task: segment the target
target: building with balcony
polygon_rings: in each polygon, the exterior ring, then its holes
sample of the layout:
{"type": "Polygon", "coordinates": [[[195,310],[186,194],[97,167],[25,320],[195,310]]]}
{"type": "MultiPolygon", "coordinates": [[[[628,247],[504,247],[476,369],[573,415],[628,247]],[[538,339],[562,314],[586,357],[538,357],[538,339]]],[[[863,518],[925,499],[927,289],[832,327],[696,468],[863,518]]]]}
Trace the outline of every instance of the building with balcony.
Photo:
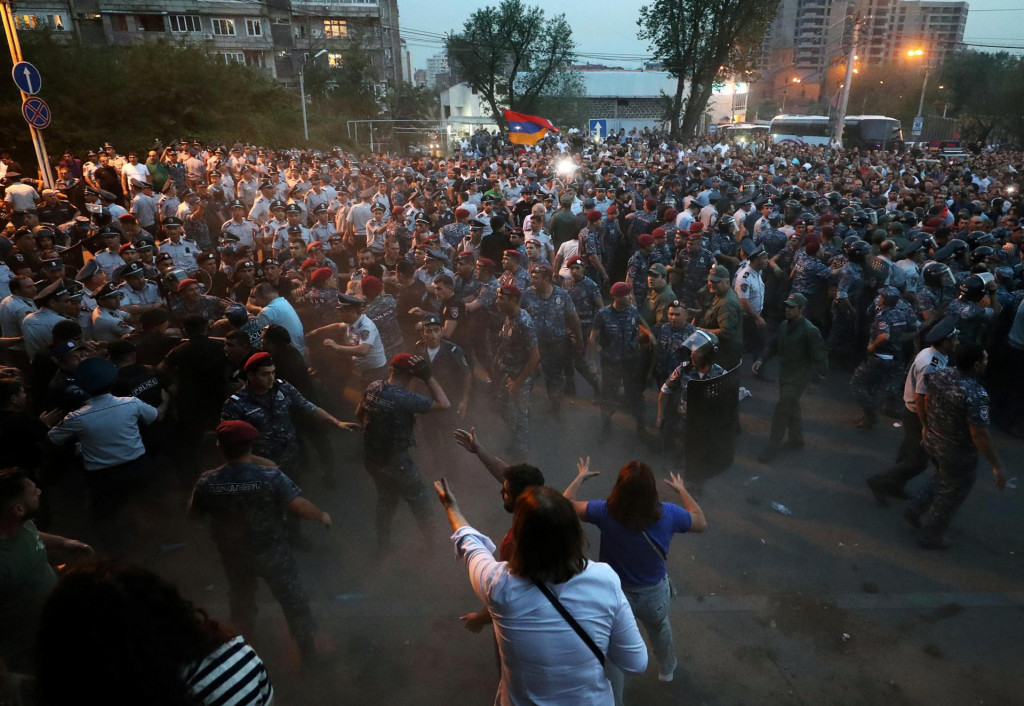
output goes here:
{"type": "Polygon", "coordinates": [[[371,57],[383,88],[408,79],[407,56],[400,34],[397,0],[27,0],[16,5],[15,20],[19,30],[27,31],[45,28],[66,33],[84,44],[120,44],[162,40],[201,43],[224,59],[259,68],[288,85],[297,81],[299,68],[307,58],[325,48],[331,66],[343,66],[345,53],[356,40],[371,57]]]}

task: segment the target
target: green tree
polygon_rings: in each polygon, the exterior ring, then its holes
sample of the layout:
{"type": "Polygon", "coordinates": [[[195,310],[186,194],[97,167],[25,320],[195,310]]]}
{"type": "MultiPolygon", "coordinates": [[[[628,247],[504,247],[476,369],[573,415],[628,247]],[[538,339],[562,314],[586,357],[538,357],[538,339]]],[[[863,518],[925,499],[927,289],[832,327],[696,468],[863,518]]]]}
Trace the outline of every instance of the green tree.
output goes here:
{"type": "Polygon", "coordinates": [[[520,0],[503,0],[497,7],[488,6],[474,12],[464,24],[463,31],[448,38],[446,45],[450,61],[456,73],[480,94],[497,123],[505,129],[504,108],[525,112],[534,112],[565,73],[570,73],[576,51],[571,29],[563,14],[548,19],[540,7],[525,7],[520,0]]]}
{"type": "MultiPolygon", "coordinates": [[[[234,63],[225,63],[223,57],[193,45],[162,43],[86,47],[58,40],[44,32],[24,32],[20,38],[24,57],[38,67],[45,81],[40,96],[51,106],[52,124],[43,132],[51,158],[69,149],[79,154],[110,139],[121,150],[148,148],[157,138],[166,143],[180,136],[228,142],[241,141],[269,144],[292,144],[301,130],[298,101],[292,93],[261,70],[234,63]]],[[[20,100],[14,85],[6,83],[7,99],[0,103],[0,141],[27,159],[32,154],[29,133],[20,114],[20,100]]]]}
{"type": "Polygon", "coordinates": [[[965,50],[951,55],[941,69],[940,80],[949,94],[950,108],[961,117],[961,131],[964,139],[986,141],[991,137],[1002,136],[1018,141],[1024,141],[1024,118],[1020,107],[1024,98],[1024,57],[1012,55],[1007,52],[991,53],[965,50]]]}
{"type": "Polygon", "coordinates": [[[649,48],[653,55],[676,80],[674,94],[664,96],[667,119],[673,139],[692,135],[701,122],[715,83],[725,81],[728,77],[752,75],[752,67],[768,24],[775,15],[780,0],[656,0],[640,9],[638,37],[649,42],[649,48]]]}

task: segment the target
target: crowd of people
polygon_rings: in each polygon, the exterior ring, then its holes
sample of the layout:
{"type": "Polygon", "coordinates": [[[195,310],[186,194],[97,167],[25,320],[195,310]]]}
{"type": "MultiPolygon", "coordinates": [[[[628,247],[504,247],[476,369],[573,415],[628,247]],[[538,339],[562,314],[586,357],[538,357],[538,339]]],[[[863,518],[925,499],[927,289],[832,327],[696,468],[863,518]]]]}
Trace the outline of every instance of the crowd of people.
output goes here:
{"type": "Polygon", "coordinates": [[[601,416],[600,440],[615,434],[617,413],[634,420],[636,457],[684,452],[688,383],[731,375],[765,378],[778,357],[779,398],[758,460],[767,464],[804,446],[800,397],[828,371],[847,371],[865,434],[886,414],[902,420],[904,439],[893,466],[865,479],[866,488],[882,506],[907,497],[907,482],[933,465],[931,478],[903,511],[924,549],[947,547],[947,529],[973,485],[980,454],[1001,489],[1006,479],[988,427],[1024,435],[1024,204],[1016,185],[1024,154],[992,151],[949,160],[916,153],[763,145],[758,149],[705,138],[681,144],[648,130],[593,141],[550,139],[529,149],[482,139],[451,159],[270,149],[182,140],[124,157],[110,143],[83,159],[64,153],[50,190],[2,154],[4,229],[0,249],[0,658],[41,704],[65,703],[85,684],[103,684],[110,703],[269,703],[274,688],[259,658],[243,638],[253,630],[257,578],[274,592],[307,668],[327,661],[293,552],[306,546],[301,520],[331,526],[331,516],[303,495],[298,480],[337,488],[336,435],[361,436],[364,465],[377,490],[376,539],[380,554],[393,550],[392,520],[404,500],[429,546],[440,533],[415,446],[445,458],[460,444],[494,475],[513,521],[499,548],[466,521],[446,480],[434,484],[483,609],[463,617],[469,630],[493,626],[502,668],[497,703],[623,703],[623,673],[643,673],[649,660],[637,623],[646,629],[661,680],[671,681],[676,667],[669,621],[668,547],[674,533],[703,531],[709,524],[682,475],[665,479],[681,503],[661,503],[651,466],[639,459],[625,464],[607,501],[576,501],[579,485],[593,475],[585,458],[564,493],[546,487],[542,470],[528,461],[539,381],[556,424],[578,422],[566,401],[592,392],[601,416]],[[207,519],[227,580],[232,634],[183,598],[166,580],[129,563],[147,536],[146,518],[170,498],[188,498],[188,516],[207,519]],[[50,510],[48,492],[71,476],[85,479],[90,517],[88,543],[46,532],[62,523],[50,510]],[[488,405],[500,416],[509,462],[483,448],[468,420],[488,405]],[[601,531],[600,561],[587,560],[580,521],[601,531]]]}

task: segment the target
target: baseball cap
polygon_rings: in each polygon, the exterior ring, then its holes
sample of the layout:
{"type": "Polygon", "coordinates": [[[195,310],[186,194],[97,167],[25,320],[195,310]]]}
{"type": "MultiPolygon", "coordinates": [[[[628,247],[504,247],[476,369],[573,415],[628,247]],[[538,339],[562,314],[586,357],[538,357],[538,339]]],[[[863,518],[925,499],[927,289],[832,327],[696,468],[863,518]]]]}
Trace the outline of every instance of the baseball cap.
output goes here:
{"type": "Polygon", "coordinates": [[[661,263],[655,263],[650,266],[648,273],[654,273],[662,276],[666,276],[668,271],[665,265],[661,263]]]}
{"type": "Polygon", "coordinates": [[[784,302],[785,306],[790,307],[804,307],[807,303],[806,297],[800,293],[791,293],[784,302]]]}
{"type": "Polygon", "coordinates": [[[711,268],[708,277],[709,281],[715,282],[724,281],[730,281],[730,276],[727,268],[721,265],[716,265],[711,268]]]}

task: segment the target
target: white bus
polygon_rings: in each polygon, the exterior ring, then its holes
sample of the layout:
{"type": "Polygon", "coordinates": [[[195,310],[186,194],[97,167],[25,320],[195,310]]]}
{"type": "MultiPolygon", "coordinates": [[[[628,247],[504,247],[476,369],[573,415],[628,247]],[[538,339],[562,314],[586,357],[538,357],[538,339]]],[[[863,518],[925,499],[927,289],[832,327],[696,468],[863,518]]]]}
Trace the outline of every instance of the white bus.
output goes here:
{"type": "MultiPolygon", "coordinates": [[[[885,116],[869,115],[847,116],[844,123],[843,143],[845,148],[902,150],[903,146],[902,128],[899,120],[885,116]]],[[[833,120],[826,116],[788,115],[778,115],[771,121],[769,132],[772,143],[797,146],[829,144],[833,129],[833,120]]]]}
{"type": "Polygon", "coordinates": [[[757,123],[751,123],[741,122],[739,123],[726,123],[718,126],[718,135],[723,139],[728,139],[738,144],[742,145],[765,142],[769,135],[769,122],[757,123]]]}

